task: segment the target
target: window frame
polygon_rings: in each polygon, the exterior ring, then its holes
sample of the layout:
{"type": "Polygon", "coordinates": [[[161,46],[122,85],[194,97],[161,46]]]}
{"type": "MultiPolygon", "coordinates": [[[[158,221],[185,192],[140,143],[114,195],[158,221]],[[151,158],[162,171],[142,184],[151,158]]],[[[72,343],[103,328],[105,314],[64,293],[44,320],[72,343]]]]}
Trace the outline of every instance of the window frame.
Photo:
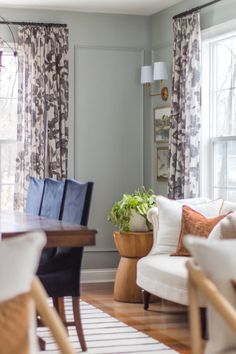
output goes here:
{"type": "MultiPolygon", "coordinates": [[[[1,172],[2,162],[2,158],[1,160],[2,154],[2,146],[6,144],[11,145],[11,144],[16,146],[17,141],[17,137],[14,138],[16,139],[7,138],[9,139],[0,139],[0,170],[1,172]]],[[[1,174],[0,172],[0,207],[1,209],[4,208],[2,204],[2,191],[4,186],[13,186],[14,189],[15,184],[15,180],[12,181],[14,182],[3,182],[2,172],[1,174]]],[[[3,96],[0,90],[0,100],[9,100],[13,101],[17,100],[17,96],[15,96],[15,95],[11,97],[9,96],[3,96]]],[[[8,46],[5,47],[1,46],[0,49],[3,53],[4,51],[4,55],[8,55],[11,56],[13,55],[11,50],[10,50],[8,46]]],[[[17,75],[18,75],[18,70],[16,71],[17,75]]],[[[14,207],[14,205],[11,206],[14,207]]],[[[17,125],[17,120],[16,123],[17,125]]]]}
{"type": "MultiPolygon", "coordinates": [[[[215,136],[213,131],[214,127],[214,103],[212,102],[215,98],[211,94],[214,85],[210,79],[215,76],[213,75],[214,69],[214,61],[213,45],[212,43],[233,35],[236,37],[236,19],[223,24],[212,27],[209,29],[202,31],[202,75],[205,85],[202,85],[202,120],[201,139],[200,162],[200,194],[212,199],[214,196],[214,190],[217,188],[214,184],[214,145],[218,142],[229,142],[231,141],[236,142],[236,136],[215,136]]],[[[236,190],[236,187],[226,187],[221,188],[227,191],[231,189],[236,190]]]]}
{"type": "MultiPolygon", "coordinates": [[[[220,137],[214,137],[210,138],[211,147],[212,155],[212,171],[214,171],[214,145],[219,142],[235,142],[236,144],[236,136],[224,136],[220,137]]],[[[211,186],[212,188],[211,193],[211,197],[214,197],[214,190],[222,190],[226,191],[226,194],[229,190],[233,190],[236,191],[236,186],[234,187],[230,187],[226,185],[227,186],[220,187],[216,185],[214,185],[214,178],[212,173],[212,177],[211,186]]]]}

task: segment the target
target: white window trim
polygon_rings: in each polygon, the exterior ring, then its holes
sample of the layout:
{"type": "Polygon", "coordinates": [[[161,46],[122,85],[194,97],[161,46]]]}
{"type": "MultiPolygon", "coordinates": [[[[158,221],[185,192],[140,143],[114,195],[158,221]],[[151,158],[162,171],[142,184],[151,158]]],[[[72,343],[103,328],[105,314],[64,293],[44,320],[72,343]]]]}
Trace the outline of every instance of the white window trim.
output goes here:
{"type": "MultiPolygon", "coordinates": [[[[0,204],[1,208],[3,207],[2,204],[2,191],[3,187],[8,186],[13,186],[15,185],[15,181],[12,182],[8,181],[4,181],[3,183],[2,177],[1,175],[0,180],[0,204]]],[[[11,144],[15,145],[16,143],[16,139],[0,139],[0,152],[1,154],[2,146],[6,144],[11,144]]],[[[4,52],[4,55],[12,55],[12,50],[7,46],[2,46],[1,45],[0,50],[4,52]]],[[[4,97],[0,95],[0,99],[9,100],[7,99],[14,101],[12,100],[17,100],[17,97],[4,97]]],[[[1,169],[1,156],[0,158],[0,171],[1,169]]],[[[14,47],[14,46],[12,43],[11,45],[14,47]]]]}
{"type": "MultiPolygon", "coordinates": [[[[210,113],[210,108],[209,101],[210,99],[209,94],[210,88],[202,85],[202,103],[201,126],[201,138],[200,161],[200,195],[205,197],[212,198],[211,191],[211,185],[213,166],[210,166],[211,146],[209,141],[210,131],[210,119],[209,121],[210,113]]],[[[210,67],[209,63],[210,59],[209,56],[209,52],[202,50],[203,54],[206,54],[202,58],[202,77],[206,78],[205,82],[209,83],[209,72],[208,68],[210,67]]],[[[206,45],[203,41],[203,46],[206,45]]]]}
{"type": "Polygon", "coordinates": [[[202,77],[206,78],[205,82],[209,83],[208,87],[202,85],[202,114],[201,137],[200,162],[200,195],[205,197],[212,198],[213,196],[213,173],[214,169],[213,162],[210,157],[213,156],[213,146],[214,142],[219,141],[231,141],[236,140],[236,136],[211,138],[212,134],[211,130],[213,126],[211,119],[212,115],[210,111],[211,104],[209,104],[211,98],[209,92],[211,91],[209,86],[210,84],[209,76],[211,68],[210,66],[211,58],[211,52],[204,50],[204,46],[208,46],[210,41],[220,39],[230,35],[236,32],[236,19],[229,21],[212,27],[201,31],[202,43],[202,77]]]}
{"type": "Polygon", "coordinates": [[[201,37],[203,42],[212,40],[214,38],[218,37],[218,39],[220,39],[226,35],[226,34],[229,35],[234,32],[235,32],[236,28],[236,19],[235,19],[228,21],[211,27],[201,31],[201,37]]]}

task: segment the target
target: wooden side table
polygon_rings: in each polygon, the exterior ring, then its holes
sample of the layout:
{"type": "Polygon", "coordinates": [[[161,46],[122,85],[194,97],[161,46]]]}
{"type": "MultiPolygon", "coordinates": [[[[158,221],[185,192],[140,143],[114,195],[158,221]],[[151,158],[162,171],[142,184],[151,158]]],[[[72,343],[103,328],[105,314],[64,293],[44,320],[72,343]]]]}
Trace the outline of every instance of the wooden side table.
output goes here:
{"type": "Polygon", "coordinates": [[[136,281],[136,266],[139,259],[147,255],[151,249],[153,242],[153,231],[149,232],[115,232],[114,237],[115,243],[121,257],[116,274],[115,282],[114,287],[114,293],[113,295],[115,300],[123,302],[142,303],[142,293],[141,289],[137,286],[136,281]]]}

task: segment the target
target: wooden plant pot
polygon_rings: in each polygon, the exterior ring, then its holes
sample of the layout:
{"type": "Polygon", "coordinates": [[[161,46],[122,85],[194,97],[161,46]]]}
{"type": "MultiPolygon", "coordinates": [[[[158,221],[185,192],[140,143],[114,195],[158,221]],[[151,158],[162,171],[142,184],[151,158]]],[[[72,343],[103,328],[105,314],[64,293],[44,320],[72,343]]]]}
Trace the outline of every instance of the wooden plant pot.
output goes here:
{"type": "Polygon", "coordinates": [[[147,231],[149,232],[115,232],[114,237],[115,243],[121,257],[116,274],[115,282],[114,287],[114,300],[125,302],[140,303],[142,302],[142,294],[141,289],[137,286],[136,281],[136,268],[138,260],[143,257],[147,255],[151,249],[153,242],[153,232],[147,231]]]}

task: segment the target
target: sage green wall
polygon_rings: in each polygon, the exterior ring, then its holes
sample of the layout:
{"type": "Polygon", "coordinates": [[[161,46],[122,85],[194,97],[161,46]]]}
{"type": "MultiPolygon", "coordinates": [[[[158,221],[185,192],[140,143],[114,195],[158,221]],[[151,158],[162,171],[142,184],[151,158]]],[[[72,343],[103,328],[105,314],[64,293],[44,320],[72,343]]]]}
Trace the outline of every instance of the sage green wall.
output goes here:
{"type": "MultiPolygon", "coordinates": [[[[151,18],[152,28],[152,42],[151,44],[153,61],[164,61],[168,63],[169,71],[171,74],[172,56],[173,33],[172,30],[172,17],[177,14],[192,8],[209,2],[209,0],[186,0],[180,3],[152,16],[151,18]]],[[[236,18],[236,0],[222,0],[222,1],[211,6],[201,10],[201,28],[205,29],[210,27],[236,18]]],[[[151,169],[152,173],[152,188],[157,192],[155,193],[165,195],[167,191],[167,182],[157,182],[155,178],[156,164],[156,148],[155,144],[152,144],[150,156],[152,156],[152,165],[151,169]]],[[[154,107],[164,105],[159,99],[154,97],[151,101],[152,108],[154,107]]],[[[171,79],[168,80],[168,86],[171,90],[171,79]]],[[[153,130],[151,134],[153,135],[153,130]]]]}
{"type": "MultiPolygon", "coordinates": [[[[83,268],[113,268],[117,266],[118,257],[113,240],[113,226],[106,221],[106,216],[115,200],[119,200],[124,192],[131,192],[145,182],[151,184],[150,168],[151,164],[149,133],[150,129],[150,113],[149,106],[143,99],[143,88],[140,84],[140,67],[145,61],[150,63],[151,18],[144,16],[115,15],[37,10],[1,9],[0,14],[11,21],[30,21],[67,23],[69,27],[69,66],[70,104],[69,108],[70,130],[70,141],[69,166],[70,176],[80,180],[94,180],[95,184],[89,226],[99,229],[96,247],[87,248],[84,257],[83,268]]],[[[4,30],[5,26],[0,26],[0,35],[4,30]]]]}
{"type": "MultiPolygon", "coordinates": [[[[153,107],[164,104],[157,98],[149,98],[139,83],[139,71],[142,63],[148,64],[152,61],[161,60],[168,62],[171,73],[172,29],[172,16],[180,12],[208,1],[187,0],[181,3],[153,16],[133,16],[35,10],[9,9],[0,8],[0,14],[10,20],[15,21],[31,21],[67,23],[70,31],[69,42],[69,51],[70,71],[69,75],[70,93],[69,119],[70,127],[69,168],[70,176],[80,180],[90,179],[95,181],[95,186],[90,221],[90,226],[98,229],[97,245],[86,250],[84,260],[84,268],[111,268],[116,267],[118,258],[114,245],[112,236],[113,226],[106,222],[106,215],[115,200],[119,199],[123,192],[129,192],[143,184],[147,187],[153,187],[158,194],[166,194],[166,182],[156,182],[156,149],[153,136],[153,107]]],[[[236,2],[232,0],[223,0],[222,2],[202,11],[201,18],[203,28],[234,18],[236,13],[236,2]]],[[[6,27],[0,25],[0,34],[6,31],[6,27]]],[[[170,79],[167,86],[171,87],[170,79]]]]}

